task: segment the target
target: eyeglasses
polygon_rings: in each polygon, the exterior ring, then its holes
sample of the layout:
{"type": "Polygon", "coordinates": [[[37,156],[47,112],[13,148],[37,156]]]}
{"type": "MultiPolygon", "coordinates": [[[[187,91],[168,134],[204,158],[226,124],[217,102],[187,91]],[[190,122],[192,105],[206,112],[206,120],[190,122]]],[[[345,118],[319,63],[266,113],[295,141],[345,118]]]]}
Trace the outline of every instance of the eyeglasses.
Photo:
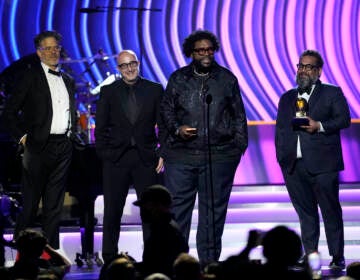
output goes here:
{"type": "Polygon", "coordinates": [[[205,53],[208,53],[210,55],[214,54],[215,49],[213,48],[215,47],[209,47],[207,48],[199,48],[193,49],[193,51],[202,56],[207,54],[205,53]]]}
{"type": "Polygon", "coordinates": [[[54,51],[58,52],[61,51],[62,47],[63,46],[58,45],[56,46],[41,47],[37,48],[42,51],[49,52],[54,51]]]}
{"type": "Polygon", "coordinates": [[[314,69],[314,68],[318,68],[318,66],[317,65],[307,64],[300,64],[302,63],[296,65],[298,70],[303,70],[310,71],[314,69]]]}
{"type": "Polygon", "coordinates": [[[126,70],[130,65],[130,68],[136,68],[138,65],[138,61],[131,61],[128,63],[123,63],[118,65],[118,67],[122,70],[126,70]]]}

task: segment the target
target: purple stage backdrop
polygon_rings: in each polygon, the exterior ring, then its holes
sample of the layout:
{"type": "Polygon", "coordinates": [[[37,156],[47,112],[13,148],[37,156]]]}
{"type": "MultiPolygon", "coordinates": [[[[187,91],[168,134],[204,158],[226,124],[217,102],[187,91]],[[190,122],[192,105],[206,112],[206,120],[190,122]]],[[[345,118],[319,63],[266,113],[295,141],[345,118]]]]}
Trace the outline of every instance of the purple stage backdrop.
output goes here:
{"type": "MultiPolygon", "coordinates": [[[[241,162],[235,180],[235,184],[271,184],[282,183],[282,177],[275,158],[274,145],[274,127],[272,123],[276,116],[278,102],[282,93],[295,86],[295,77],[299,54],[305,49],[317,49],[323,55],[325,62],[321,81],[341,86],[350,105],[351,115],[355,123],[360,117],[360,0],[89,0],[0,0],[0,71],[17,59],[34,52],[33,41],[34,35],[46,29],[54,29],[63,34],[63,56],[62,67],[77,79],[79,111],[84,114],[91,104],[91,113],[96,117],[96,96],[94,89],[116,73],[115,55],[122,49],[134,49],[141,62],[141,72],[144,77],[157,81],[166,86],[167,79],[174,70],[188,63],[181,51],[182,42],[187,35],[197,29],[208,29],[218,36],[222,49],[215,55],[218,62],[233,71],[239,81],[249,122],[259,124],[250,127],[249,148],[241,162]]],[[[360,182],[359,165],[359,140],[358,123],[342,133],[346,169],[341,175],[342,182],[360,182]]]]}
{"type": "MultiPolygon", "coordinates": [[[[247,151],[241,161],[236,173],[234,184],[237,185],[252,185],[283,184],[283,180],[280,168],[276,161],[275,146],[274,142],[275,128],[274,124],[249,125],[249,146],[247,151]]],[[[360,164],[359,160],[360,148],[359,142],[360,136],[360,122],[353,122],[349,129],[342,130],[342,138],[343,154],[345,165],[345,170],[339,174],[341,183],[353,183],[360,182],[360,164]]]]}

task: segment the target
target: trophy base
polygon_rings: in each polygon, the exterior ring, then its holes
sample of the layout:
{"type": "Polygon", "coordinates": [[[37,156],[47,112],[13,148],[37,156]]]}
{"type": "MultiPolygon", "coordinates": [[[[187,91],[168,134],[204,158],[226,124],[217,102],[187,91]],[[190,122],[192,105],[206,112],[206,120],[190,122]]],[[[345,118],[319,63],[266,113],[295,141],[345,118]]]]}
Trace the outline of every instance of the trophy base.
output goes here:
{"type": "Polygon", "coordinates": [[[309,119],[305,117],[297,117],[293,118],[292,122],[293,126],[308,126],[309,124],[309,119]]]}

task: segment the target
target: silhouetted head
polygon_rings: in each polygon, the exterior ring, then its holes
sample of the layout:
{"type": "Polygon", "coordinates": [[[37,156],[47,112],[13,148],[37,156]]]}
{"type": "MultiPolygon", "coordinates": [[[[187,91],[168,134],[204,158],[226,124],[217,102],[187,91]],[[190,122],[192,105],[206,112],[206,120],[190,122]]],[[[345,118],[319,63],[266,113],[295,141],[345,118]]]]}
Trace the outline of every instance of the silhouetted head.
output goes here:
{"type": "Polygon", "coordinates": [[[171,195],[169,191],[165,187],[161,185],[154,185],[145,189],[141,194],[139,199],[132,204],[140,207],[140,214],[142,221],[147,223],[168,221],[170,217],[170,212],[172,201],[171,195]]]}
{"type": "Polygon", "coordinates": [[[16,240],[16,247],[19,253],[20,257],[20,259],[23,258],[39,258],[41,255],[47,243],[47,239],[43,235],[43,234],[37,231],[29,229],[27,229],[20,232],[19,235],[16,240]]]}
{"type": "Polygon", "coordinates": [[[302,255],[302,245],[301,240],[298,234],[292,230],[284,226],[277,226],[266,233],[262,241],[263,249],[263,254],[266,258],[268,262],[274,264],[282,266],[288,266],[296,264],[296,263],[302,255]]]}
{"type": "Polygon", "coordinates": [[[351,277],[355,279],[360,279],[360,262],[353,262],[349,264],[346,269],[346,275],[351,277]]]}
{"type": "Polygon", "coordinates": [[[108,280],[114,280],[118,279],[127,280],[134,280],[136,275],[136,273],[135,268],[133,264],[128,258],[124,257],[121,257],[114,259],[108,266],[105,272],[105,279],[108,280]]]}
{"type": "Polygon", "coordinates": [[[162,273],[154,273],[152,274],[151,274],[144,279],[145,280],[172,280],[169,277],[162,273]]]}
{"type": "Polygon", "coordinates": [[[176,280],[196,280],[201,278],[201,267],[199,261],[192,256],[186,253],[181,253],[176,259],[174,263],[173,269],[174,271],[174,276],[176,280]]]}

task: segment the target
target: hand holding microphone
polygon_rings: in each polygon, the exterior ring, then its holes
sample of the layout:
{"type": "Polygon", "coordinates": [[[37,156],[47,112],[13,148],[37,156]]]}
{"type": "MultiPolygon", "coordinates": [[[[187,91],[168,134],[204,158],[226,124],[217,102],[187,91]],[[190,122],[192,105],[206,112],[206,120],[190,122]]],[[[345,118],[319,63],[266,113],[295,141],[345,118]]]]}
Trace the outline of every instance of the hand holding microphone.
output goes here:
{"type": "Polygon", "coordinates": [[[182,139],[186,140],[191,138],[197,136],[197,128],[191,127],[187,125],[183,125],[178,128],[177,135],[181,137],[182,139]]]}

